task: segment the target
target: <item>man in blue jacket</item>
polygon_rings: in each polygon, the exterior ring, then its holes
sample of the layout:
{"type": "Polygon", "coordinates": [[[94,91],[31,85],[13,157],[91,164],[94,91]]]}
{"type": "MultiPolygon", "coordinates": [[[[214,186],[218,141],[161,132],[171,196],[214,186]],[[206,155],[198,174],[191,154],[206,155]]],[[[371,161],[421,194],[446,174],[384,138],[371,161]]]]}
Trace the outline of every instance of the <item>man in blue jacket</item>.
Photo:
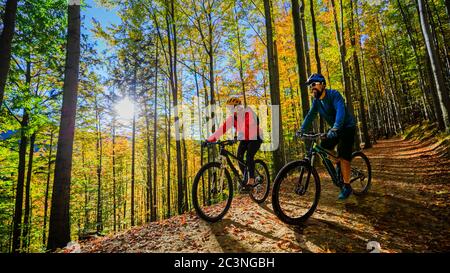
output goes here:
{"type": "Polygon", "coordinates": [[[332,150],[338,144],[338,156],[341,167],[344,185],[342,188],[338,198],[342,200],[347,198],[352,192],[350,181],[351,166],[350,165],[353,145],[355,140],[356,124],[353,116],[346,107],[343,97],[338,91],[330,89],[325,89],[326,85],[326,79],[320,74],[315,74],[311,75],[305,84],[308,85],[314,97],[311,108],[306,116],[300,129],[297,134],[301,135],[308,130],[318,113],[332,128],[328,131],[326,139],[321,142],[321,146],[328,150],[332,150]]]}

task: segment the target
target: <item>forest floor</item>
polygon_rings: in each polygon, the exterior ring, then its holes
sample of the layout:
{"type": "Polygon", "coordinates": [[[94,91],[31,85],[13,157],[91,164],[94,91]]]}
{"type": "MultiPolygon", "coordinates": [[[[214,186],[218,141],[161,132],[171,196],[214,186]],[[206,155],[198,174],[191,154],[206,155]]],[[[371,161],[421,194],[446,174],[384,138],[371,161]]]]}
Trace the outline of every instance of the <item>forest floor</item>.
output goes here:
{"type": "Polygon", "coordinates": [[[372,148],[364,150],[372,163],[372,187],[367,195],[363,197],[352,196],[344,202],[337,202],[338,190],[322,170],[319,171],[322,185],[322,195],[317,209],[310,219],[301,227],[291,226],[282,223],[273,213],[270,196],[262,205],[255,204],[248,196],[239,195],[235,198],[229,211],[221,221],[211,224],[199,219],[194,212],[138,227],[113,235],[92,239],[81,243],[81,252],[322,252],[367,252],[366,248],[368,241],[376,241],[380,243],[382,252],[450,252],[450,151],[448,142],[442,144],[431,138],[425,141],[409,140],[397,137],[392,139],[380,140],[372,148]]]}

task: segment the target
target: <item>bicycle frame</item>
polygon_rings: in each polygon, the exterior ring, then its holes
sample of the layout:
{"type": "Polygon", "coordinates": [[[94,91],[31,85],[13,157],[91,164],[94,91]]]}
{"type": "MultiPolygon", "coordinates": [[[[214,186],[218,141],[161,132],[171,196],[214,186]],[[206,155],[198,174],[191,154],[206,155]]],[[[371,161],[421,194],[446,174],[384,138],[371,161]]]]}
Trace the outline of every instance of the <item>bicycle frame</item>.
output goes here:
{"type": "Polygon", "coordinates": [[[314,158],[316,154],[318,154],[322,161],[327,171],[332,179],[333,184],[335,184],[339,188],[342,183],[340,180],[340,168],[335,169],[333,162],[328,158],[330,157],[337,160],[337,156],[333,155],[323,148],[318,144],[317,144],[316,140],[313,140],[313,144],[307,154],[307,155],[305,159],[309,161],[310,161],[311,167],[314,167],[314,158]]]}
{"type": "Polygon", "coordinates": [[[247,168],[247,167],[246,163],[241,160],[235,156],[235,155],[228,151],[223,148],[225,147],[221,147],[220,151],[220,155],[222,166],[222,168],[224,168],[226,164],[230,167],[233,173],[239,180],[239,181],[243,180],[241,178],[240,172],[236,169],[231,160],[231,158],[232,158],[237,161],[238,161],[239,164],[241,164],[247,168]]]}
{"type": "MultiPolygon", "coordinates": [[[[233,173],[238,179],[238,180],[242,187],[243,185],[244,187],[243,178],[240,173],[235,167],[231,159],[233,159],[238,162],[238,164],[245,166],[245,170],[246,172],[248,168],[247,163],[241,160],[236,156],[232,153],[226,150],[224,146],[220,146],[220,153],[219,151],[222,169],[225,168],[226,163],[229,167],[230,167],[233,173]]],[[[223,179],[223,170],[221,170],[220,176],[220,182],[222,185],[223,179]]],[[[259,171],[255,169],[255,171],[258,175],[262,175],[259,171]]]]}

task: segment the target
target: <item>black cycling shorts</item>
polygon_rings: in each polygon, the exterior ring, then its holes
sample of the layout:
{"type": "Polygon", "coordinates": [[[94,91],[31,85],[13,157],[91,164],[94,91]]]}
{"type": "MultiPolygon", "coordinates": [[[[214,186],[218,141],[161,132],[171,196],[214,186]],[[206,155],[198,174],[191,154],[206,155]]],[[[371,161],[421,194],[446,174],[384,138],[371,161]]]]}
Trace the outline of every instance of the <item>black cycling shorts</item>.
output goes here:
{"type": "MultiPolygon", "coordinates": [[[[246,162],[248,169],[250,179],[251,178],[255,178],[255,163],[254,158],[260,147],[263,141],[260,139],[256,140],[246,140],[240,141],[240,143],[238,147],[237,156],[238,159],[243,160],[244,158],[244,154],[246,151],[246,162]]],[[[243,174],[244,174],[245,167],[241,164],[239,164],[239,166],[243,174]]]]}
{"type": "Polygon", "coordinates": [[[350,127],[348,128],[343,128],[337,132],[338,136],[337,138],[328,139],[324,139],[321,143],[322,147],[328,150],[333,150],[338,144],[338,157],[342,158],[348,161],[351,161],[351,157],[355,140],[356,127],[350,127]]]}

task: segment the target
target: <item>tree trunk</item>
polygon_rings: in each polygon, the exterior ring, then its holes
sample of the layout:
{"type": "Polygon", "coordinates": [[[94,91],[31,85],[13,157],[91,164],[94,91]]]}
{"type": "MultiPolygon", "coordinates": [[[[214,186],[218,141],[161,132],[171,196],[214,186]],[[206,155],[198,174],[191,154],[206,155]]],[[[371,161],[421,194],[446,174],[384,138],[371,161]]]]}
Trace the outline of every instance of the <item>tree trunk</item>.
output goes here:
{"type": "Polygon", "coordinates": [[[356,79],[357,86],[357,90],[359,95],[360,121],[361,121],[364,140],[364,148],[371,148],[371,144],[368,129],[365,111],[365,106],[364,99],[362,91],[362,87],[360,69],[359,60],[358,60],[356,44],[356,39],[360,40],[360,37],[356,35],[355,31],[354,16],[353,17],[354,12],[358,14],[357,8],[353,10],[353,0],[350,0],[350,6],[351,22],[350,35],[351,45],[353,49],[353,55],[354,71],[356,79]]]}
{"type": "MultiPolygon", "coordinates": [[[[196,89],[197,105],[198,112],[199,130],[199,136],[202,137],[203,135],[203,129],[201,113],[200,98],[200,89],[198,79],[198,74],[194,51],[192,47],[192,44],[190,43],[191,50],[193,63],[194,75],[195,85],[196,89]]],[[[200,145],[200,166],[203,166],[204,158],[204,149],[202,145],[200,145]]],[[[207,107],[208,99],[207,101],[206,87],[205,89],[205,107],[207,107]]],[[[205,188],[205,184],[202,180],[203,195],[204,197],[205,188]]],[[[237,187],[237,185],[233,184],[233,186],[237,187]]],[[[202,81],[204,85],[204,80],[202,77],[203,81],[202,81]]]]}
{"type": "Polygon", "coordinates": [[[175,19],[174,0],[170,0],[170,13],[169,11],[169,7],[167,7],[166,21],[168,34],[169,34],[168,41],[169,64],[169,68],[170,76],[169,74],[170,85],[172,93],[172,100],[174,111],[175,138],[176,144],[177,184],[178,194],[177,199],[177,203],[178,213],[181,214],[183,213],[183,191],[182,168],[181,149],[179,124],[178,109],[177,107],[178,103],[178,88],[177,65],[177,37],[176,32],[175,19]],[[169,37],[171,33],[173,37],[169,37]]]}
{"type": "Polygon", "coordinates": [[[446,11],[449,22],[450,24],[450,0],[445,0],[446,11]]]}
{"type": "Polygon", "coordinates": [[[52,197],[51,213],[50,218],[48,248],[50,250],[66,246],[70,239],[70,216],[69,212],[70,198],[70,190],[72,163],[73,141],[74,135],[79,71],[80,51],[80,4],[70,4],[68,7],[68,37],[66,59],[65,75],[63,91],[63,98],[61,114],[60,130],[58,138],[58,146],[56,158],[54,181],[52,197]]]}
{"type": "Polygon", "coordinates": [[[36,132],[34,132],[30,138],[29,156],[26,182],[25,191],[25,206],[23,226],[22,243],[22,249],[28,252],[27,250],[29,246],[29,232],[31,228],[31,200],[30,202],[31,194],[31,185],[32,171],[33,163],[34,149],[34,145],[36,137],[36,132]]]}
{"type": "Polygon", "coordinates": [[[152,198],[153,200],[152,191],[152,160],[151,162],[152,156],[151,151],[150,132],[149,115],[147,107],[147,104],[145,104],[145,114],[146,134],[146,138],[147,158],[146,163],[147,181],[146,194],[147,192],[146,207],[146,215],[145,219],[147,223],[148,222],[152,221],[153,217],[153,213],[152,206],[153,203],[152,198]]]}
{"type": "Polygon", "coordinates": [[[245,107],[247,106],[246,93],[245,84],[244,73],[242,57],[241,40],[240,36],[239,21],[237,16],[236,3],[235,1],[234,13],[234,17],[236,26],[236,36],[238,45],[239,63],[239,72],[242,90],[243,97],[244,101],[244,105],[245,107]]]}
{"type": "MultiPolygon", "coordinates": [[[[213,40],[213,30],[211,14],[210,12],[207,16],[208,16],[208,44],[206,45],[209,61],[208,63],[209,67],[209,83],[210,99],[209,103],[211,107],[211,112],[210,116],[212,121],[212,132],[215,132],[216,129],[215,124],[215,116],[214,107],[216,106],[215,89],[214,63],[213,40]]],[[[212,156],[212,161],[215,161],[217,154],[216,147],[214,146],[210,149],[212,156]]]]}
{"type": "Polygon", "coordinates": [[[128,194],[127,187],[127,183],[122,180],[123,196],[123,221],[122,219],[123,226],[122,224],[122,229],[126,229],[127,225],[126,227],[127,204],[127,192],[128,194]]]}
{"type": "Polygon", "coordinates": [[[302,36],[302,39],[304,51],[305,56],[304,56],[306,63],[306,71],[307,75],[311,75],[311,66],[309,48],[307,35],[305,19],[305,13],[304,11],[305,7],[304,0],[300,0],[300,20],[302,36]]]}
{"type": "MultiPolygon", "coordinates": [[[[416,40],[415,40],[411,30],[412,29],[409,17],[409,15],[406,10],[404,10],[401,4],[400,0],[397,0],[397,2],[403,21],[405,25],[410,42],[416,61],[416,69],[418,72],[420,77],[419,78],[419,86],[423,94],[425,110],[425,115],[428,120],[429,115],[427,112],[425,102],[426,100],[427,102],[425,82],[423,72],[420,66],[420,59],[418,53],[416,40]]],[[[435,91],[432,90],[431,92],[435,91]]]]}
{"type": "Polygon", "coordinates": [[[382,129],[382,124],[381,119],[382,121],[382,115],[380,109],[379,110],[378,96],[375,94],[374,98],[375,102],[374,101],[375,111],[376,121],[377,126],[377,130],[376,139],[380,138],[382,129]]]}
{"type": "Polygon", "coordinates": [[[157,176],[157,151],[156,153],[157,147],[157,119],[158,115],[157,113],[158,91],[158,41],[156,41],[156,52],[155,59],[156,57],[155,66],[155,79],[154,102],[154,111],[153,116],[154,114],[153,133],[153,192],[153,200],[152,209],[151,207],[152,213],[150,214],[154,217],[150,220],[155,221],[157,218],[157,194],[156,190],[157,176]]]}
{"type": "Polygon", "coordinates": [[[96,229],[98,233],[102,232],[103,228],[102,201],[102,164],[102,142],[101,123],[101,119],[98,104],[97,97],[95,97],[96,117],[96,125],[97,133],[96,142],[97,164],[97,181],[98,185],[97,196],[97,212],[96,229]]]}
{"type": "Polygon", "coordinates": [[[283,143],[282,116],[281,118],[282,111],[280,103],[280,93],[278,73],[278,69],[276,57],[276,43],[273,37],[272,19],[271,10],[271,0],[264,0],[265,21],[267,40],[267,51],[268,61],[270,90],[271,102],[272,106],[278,107],[278,113],[273,113],[276,111],[272,111],[272,115],[274,114],[278,114],[278,119],[271,121],[276,123],[271,125],[272,131],[276,126],[277,122],[279,130],[278,135],[273,135],[273,141],[278,139],[278,147],[273,147],[274,151],[273,153],[274,171],[276,173],[281,169],[284,164],[284,155],[283,151],[284,147],[283,143]]]}
{"type": "Polygon", "coordinates": [[[90,227],[88,226],[90,225],[89,220],[89,196],[88,185],[90,185],[90,178],[91,176],[87,177],[89,176],[86,173],[85,152],[85,147],[82,143],[81,156],[83,170],[84,182],[84,231],[88,231],[90,227]]]}
{"type": "Polygon", "coordinates": [[[184,138],[184,132],[183,134],[183,138],[182,142],[183,150],[183,157],[184,161],[183,168],[183,181],[184,189],[183,187],[184,193],[184,200],[183,209],[184,211],[188,211],[189,210],[188,193],[188,187],[187,183],[188,183],[187,179],[188,171],[188,162],[187,153],[186,142],[184,138]]]}
{"type": "Polygon", "coordinates": [[[310,9],[312,25],[314,41],[315,59],[316,63],[316,67],[317,73],[322,73],[321,70],[321,66],[319,52],[318,43],[317,32],[315,16],[314,7],[314,1],[312,0],[310,0],[310,9]]]}
{"type": "Polygon", "coordinates": [[[135,226],[135,146],[136,126],[136,118],[134,114],[133,113],[132,130],[132,157],[131,184],[131,203],[130,208],[131,226],[135,226]]]}
{"type": "MultiPolygon", "coordinates": [[[[386,43],[385,46],[387,67],[389,74],[392,79],[394,89],[390,88],[392,99],[392,103],[393,105],[396,123],[401,133],[403,133],[402,119],[401,112],[401,101],[400,101],[403,93],[402,86],[397,84],[401,82],[397,79],[397,74],[394,70],[395,67],[393,59],[393,54],[392,54],[388,43],[386,43]],[[394,90],[396,91],[397,95],[394,95],[394,90]]],[[[395,41],[393,37],[392,39],[394,41],[395,41]]],[[[395,49],[395,45],[394,43],[394,47],[395,49]]]]}
{"type": "MultiPolygon", "coordinates": [[[[364,88],[364,92],[365,90],[367,104],[368,114],[368,119],[371,125],[369,130],[371,134],[372,139],[376,142],[376,137],[373,135],[375,131],[375,122],[374,117],[372,114],[373,107],[372,109],[371,104],[371,97],[369,91],[368,92],[367,79],[365,65],[364,49],[360,40],[361,59],[363,76],[364,88]]],[[[373,101],[372,104],[373,106],[373,101]]]]}
{"type": "Polygon", "coordinates": [[[427,51],[429,57],[432,70],[433,77],[436,85],[437,93],[439,99],[439,103],[441,110],[445,128],[440,128],[445,130],[450,133],[449,107],[449,101],[448,94],[445,88],[444,78],[435,45],[432,41],[431,32],[430,27],[428,22],[428,18],[423,0],[417,0],[417,5],[418,5],[421,27],[427,51]]]}
{"type": "Polygon", "coordinates": [[[436,16],[437,22],[437,28],[433,18],[433,14],[440,14],[436,7],[435,3],[432,1],[427,1],[426,4],[426,8],[428,11],[429,16],[432,35],[435,39],[436,43],[437,52],[441,52],[439,60],[441,61],[441,65],[443,72],[444,78],[444,82],[447,81],[447,90],[449,90],[450,88],[450,56],[448,49],[450,46],[450,42],[445,32],[440,16],[436,16]],[[438,38],[436,33],[438,30],[444,45],[442,46],[438,38]]]}
{"type": "MultiPolygon", "coordinates": [[[[117,189],[116,190],[117,185],[116,176],[116,127],[116,115],[117,114],[113,113],[112,122],[112,168],[113,190],[113,229],[115,233],[117,230],[117,199],[116,195],[117,189]]],[[[115,102],[115,93],[113,93],[112,96],[112,103],[114,106],[115,102]]]]}
{"type": "Polygon", "coordinates": [[[307,87],[301,83],[306,82],[307,79],[304,49],[304,45],[302,37],[302,30],[300,18],[300,9],[298,0],[292,0],[292,13],[294,29],[295,40],[295,44],[296,52],[299,77],[299,86],[301,95],[302,109],[302,116],[304,119],[309,110],[309,97],[307,87]]]}
{"type": "Polygon", "coordinates": [[[180,128],[178,110],[178,81],[177,66],[178,56],[177,35],[175,22],[176,20],[175,16],[174,1],[176,0],[171,0],[172,31],[173,33],[173,73],[174,85],[172,91],[173,98],[175,130],[176,146],[177,173],[178,189],[178,213],[181,214],[183,213],[183,175],[181,150],[180,133],[180,128]]]}
{"type": "MultiPolygon", "coordinates": [[[[132,227],[135,225],[135,173],[136,163],[135,165],[136,157],[136,153],[135,149],[136,145],[136,114],[133,109],[132,130],[132,154],[131,177],[131,196],[130,215],[131,219],[130,223],[132,227]]],[[[135,56],[134,61],[133,75],[132,98],[134,104],[137,100],[137,73],[138,67],[137,60],[137,56],[135,56]]]]}
{"type": "MultiPolygon", "coordinates": [[[[435,83],[433,79],[432,71],[430,62],[429,57],[425,49],[425,51],[422,57],[423,74],[424,86],[426,90],[430,90],[426,94],[427,102],[430,107],[430,111],[434,121],[438,121],[439,125],[439,128],[446,128],[443,121],[436,89],[435,83]]],[[[419,37],[423,37],[422,29],[419,26],[420,35],[415,28],[408,28],[413,30],[415,35],[413,36],[417,37],[417,45],[419,50],[419,37]]],[[[419,14],[419,9],[416,0],[415,2],[415,6],[417,14],[419,14]]],[[[420,25],[420,18],[419,23],[420,25]]]]}
{"type": "MultiPolygon", "coordinates": [[[[29,121],[30,117],[28,108],[23,108],[23,118],[21,122],[21,144],[24,143],[25,147],[19,146],[19,163],[18,178],[17,189],[19,190],[20,185],[20,208],[17,217],[14,218],[15,221],[13,235],[13,252],[19,251],[21,238],[19,238],[25,230],[25,228],[22,224],[23,193],[23,189],[25,182],[26,152],[26,148],[28,139],[26,135],[26,130],[28,130],[29,121]],[[20,164],[23,156],[23,166],[20,164]],[[18,222],[16,226],[16,221],[18,222]]],[[[31,62],[27,60],[26,65],[25,78],[26,86],[31,86],[31,62]]],[[[26,214],[25,218],[26,224],[28,221],[29,206],[25,212],[26,214]]],[[[29,204],[29,190],[25,193],[27,194],[26,199],[29,204]]],[[[23,240],[22,249],[26,248],[25,240],[23,240]]],[[[18,203],[16,202],[16,210],[18,203]]],[[[28,89],[28,94],[30,91],[28,89]]]]}
{"type": "Polygon", "coordinates": [[[46,229],[47,223],[48,203],[49,190],[50,186],[51,172],[52,159],[53,139],[53,134],[54,136],[53,130],[51,130],[50,135],[50,139],[49,156],[47,170],[47,177],[45,195],[44,208],[43,229],[43,238],[42,245],[45,246],[47,242],[47,238],[46,237],[47,233],[46,229]]]}
{"type": "Polygon", "coordinates": [[[394,90],[398,89],[395,77],[395,73],[393,71],[393,65],[390,60],[390,51],[383,31],[382,26],[381,20],[377,16],[378,27],[379,25],[379,30],[381,38],[381,42],[383,49],[384,54],[381,55],[382,62],[383,62],[381,67],[383,71],[383,77],[387,77],[388,81],[388,88],[391,98],[389,99],[388,104],[392,109],[390,109],[392,114],[393,129],[397,134],[397,126],[402,132],[402,128],[397,104],[396,99],[394,95],[394,90]]]}
{"type": "Polygon", "coordinates": [[[7,0],[3,16],[3,30],[0,36],[0,110],[3,103],[4,92],[8,75],[10,65],[11,55],[12,42],[14,34],[15,28],[18,0],[7,0]]]}
{"type": "Polygon", "coordinates": [[[167,109],[169,114],[170,115],[166,116],[166,148],[167,158],[166,156],[167,164],[167,214],[167,218],[170,218],[171,214],[171,177],[170,179],[171,171],[171,149],[170,145],[171,137],[170,122],[171,116],[170,99],[170,95],[168,95],[166,100],[166,95],[165,98],[165,107],[167,112],[167,109]],[[167,100],[168,98],[169,102],[167,104],[167,100]]]}
{"type": "Polygon", "coordinates": [[[29,117],[27,111],[24,110],[23,118],[21,124],[21,136],[19,148],[19,154],[18,177],[16,191],[15,205],[14,214],[13,235],[12,248],[12,252],[15,253],[20,251],[20,238],[22,230],[22,217],[23,201],[23,197],[25,174],[26,156],[27,142],[28,140],[26,136],[25,129],[28,125],[29,117]]]}
{"type": "Polygon", "coordinates": [[[428,84],[429,88],[431,91],[431,98],[433,105],[435,118],[438,122],[438,126],[441,130],[445,130],[445,126],[443,117],[441,107],[439,100],[438,93],[436,87],[436,83],[434,79],[431,63],[430,58],[428,54],[426,54],[425,59],[425,65],[428,78],[428,84]]]}
{"type": "Polygon", "coordinates": [[[349,76],[348,75],[348,70],[346,58],[346,50],[344,34],[344,27],[342,23],[343,17],[343,11],[342,0],[340,0],[341,18],[341,26],[340,28],[337,19],[337,14],[336,10],[335,1],[331,0],[330,2],[332,7],[333,14],[336,34],[336,38],[338,42],[340,55],[341,68],[343,83],[344,92],[346,100],[347,107],[351,114],[354,115],[354,110],[352,100],[352,95],[349,76]]]}

